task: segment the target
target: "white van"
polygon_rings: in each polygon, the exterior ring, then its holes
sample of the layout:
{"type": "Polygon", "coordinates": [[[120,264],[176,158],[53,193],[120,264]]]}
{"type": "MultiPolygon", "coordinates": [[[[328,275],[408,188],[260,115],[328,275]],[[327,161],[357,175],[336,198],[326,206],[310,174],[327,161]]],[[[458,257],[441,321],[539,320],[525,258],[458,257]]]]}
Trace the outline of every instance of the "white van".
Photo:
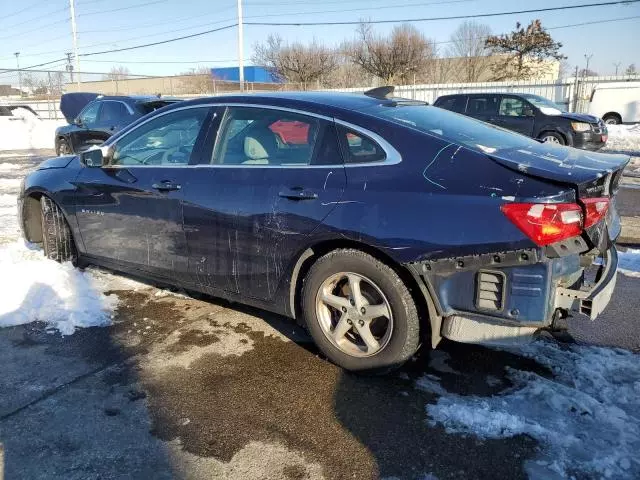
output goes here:
{"type": "Polygon", "coordinates": [[[640,82],[617,82],[607,84],[597,85],[593,90],[591,95],[588,113],[595,116],[602,118],[606,124],[615,124],[640,122],[640,82]]]}

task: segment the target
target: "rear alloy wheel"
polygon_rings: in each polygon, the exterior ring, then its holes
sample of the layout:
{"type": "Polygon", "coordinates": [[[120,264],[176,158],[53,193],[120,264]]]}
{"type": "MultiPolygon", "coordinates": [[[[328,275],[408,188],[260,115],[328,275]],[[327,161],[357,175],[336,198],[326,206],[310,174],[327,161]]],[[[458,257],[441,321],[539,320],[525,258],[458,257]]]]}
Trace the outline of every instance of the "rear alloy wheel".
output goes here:
{"type": "Polygon", "coordinates": [[[604,123],[608,125],[617,125],[622,123],[622,120],[620,116],[616,114],[608,114],[603,117],[603,119],[604,123]]]}
{"type": "Polygon", "coordinates": [[[356,250],[336,250],[320,258],[311,268],[305,280],[303,291],[303,310],[307,326],[317,345],[328,358],[345,369],[373,373],[382,373],[400,366],[416,352],[419,342],[419,322],[416,307],[410,293],[395,271],[366,253],[356,250]]]}
{"type": "Polygon", "coordinates": [[[552,132],[546,132],[541,135],[540,139],[541,139],[543,143],[555,144],[558,145],[565,145],[565,142],[563,137],[559,134],[552,132]]]}
{"type": "Polygon", "coordinates": [[[42,230],[42,237],[44,253],[47,258],[60,262],[71,261],[75,264],[77,263],[77,254],[76,249],[69,226],[60,208],[49,198],[43,195],[40,200],[41,206],[42,230]]]}
{"type": "Polygon", "coordinates": [[[71,150],[69,143],[64,139],[60,139],[58,142],[57,147],[57,152],[56,152],[58,156],[69,155],[73,153],[71,150]]]}

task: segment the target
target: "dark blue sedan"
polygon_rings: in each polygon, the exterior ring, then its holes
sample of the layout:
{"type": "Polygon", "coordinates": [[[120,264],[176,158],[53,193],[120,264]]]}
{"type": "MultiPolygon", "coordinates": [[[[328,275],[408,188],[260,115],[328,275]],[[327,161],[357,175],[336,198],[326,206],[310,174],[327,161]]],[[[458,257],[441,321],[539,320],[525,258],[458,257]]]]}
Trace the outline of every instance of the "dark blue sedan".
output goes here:
{"type": "Polygon", "coordinates": [[[326,357],[348,370],[382,372],[401,365],[426,341],[435,347],[442,337],[469,343],[510,343],[527,339],[542,329],[555,328],[572,312],[595,318],[610,301],[618,266],[614,243],[621,230],[614,198],[627,157],[594,153],[548,144],[421,103],[392,97],[389,89],[377,89],[366,94],[292,93],[223,96],[178,103],[149,114],[110,138],[103,146],[79,155],[50,159],[25,179],[19,207],[25,239],[43,244],[45,255],[55,260],[98,265],[270,310],[296,319],[307,328],[326,357]],[[587,283],[585,272],[601,256],[593,282],[587,283]]]}

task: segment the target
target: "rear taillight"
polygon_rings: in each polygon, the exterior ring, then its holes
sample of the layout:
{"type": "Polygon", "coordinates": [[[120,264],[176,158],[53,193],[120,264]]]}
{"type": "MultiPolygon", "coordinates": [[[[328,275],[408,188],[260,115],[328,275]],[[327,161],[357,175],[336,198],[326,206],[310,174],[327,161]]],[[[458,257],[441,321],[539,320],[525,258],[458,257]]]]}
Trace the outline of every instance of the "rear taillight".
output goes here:
{"type": "Polygon", "coordinates": [[[585,207],[586,214],[584,222],[584,229],[588,228],[594,225],[604,218],[609,207],[609,198],[590,198],[581,200],[585,207]]]}
{"type": "Polygon", "coordinates": [[[581,208],[578,204],[568,203],[547,204],[525,203],[509,203],[501,206],[502,212],[524,233],[539,246],[545,246],[578,235],[582,234],[583,217],[581,208]]]}

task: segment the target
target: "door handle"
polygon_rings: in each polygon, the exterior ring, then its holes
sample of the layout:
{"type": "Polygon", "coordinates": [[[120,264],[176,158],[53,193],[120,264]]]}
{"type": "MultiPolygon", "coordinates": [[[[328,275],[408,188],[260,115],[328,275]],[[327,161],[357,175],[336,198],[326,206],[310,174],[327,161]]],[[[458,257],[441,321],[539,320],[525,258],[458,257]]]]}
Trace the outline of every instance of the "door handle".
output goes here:
{"type": "Polygon", "coordinates": [[[314,192],[298,187],[295,188],[287,189],[279,193],[279,197],[286,198],[292,200],[310,200],[317,199],[318,195],[314,192]]]}
{"type": "Polygon", "coordinates": [[[170,181],[163,181],[161,182],[152,184],[152,188],[153,188],[160,191],[174,191],[179,190],[181,189],[181,185],[170,181]]]}

